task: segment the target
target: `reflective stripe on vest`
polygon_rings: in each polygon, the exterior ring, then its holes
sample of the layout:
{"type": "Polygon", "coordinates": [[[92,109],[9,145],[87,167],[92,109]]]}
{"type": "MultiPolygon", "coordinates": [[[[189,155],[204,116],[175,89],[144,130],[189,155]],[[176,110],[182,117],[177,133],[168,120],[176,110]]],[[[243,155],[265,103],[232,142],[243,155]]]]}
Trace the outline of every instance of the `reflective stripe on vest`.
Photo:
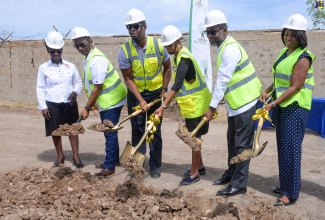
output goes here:
{"type": "Polygon", "coordinates": [[[99,96],[96,101],[96,102],[100,107],[102,109],[106,109],[118,103],[125,97],[127,92],[126,87],[122,82],[118,73],[113,66],[106,56],[99,50],[95,47],[91,52],[89,59],[87,62],[87,78],[91,91],[86,90],[86,84],[85,86],[85,90],[87,94],[88,98],[89,97],[94,88],[94,85],[91,77],[90,64],[92,59],[96,56],[100,56],[107,60],[108,64],[108,68],[103,85],[103,88],[99,96]]]}
{"type": "Polygon", "coordinates": [[[188,83],[184,78],[183,84],[180,90],[176,94],[176,99],[180,107],[180,112],[184,118],[194,118],[202,116],[204,112],[208,109],[212,97],[210,92],[207,86],[200,68],[195,59],[187,48],[183,47],[179,53],[176,59],[173,60],[173,66],[176,68],[173,68],[172,77],[173,82],[175,82],[176,74],[177,67],[182,57],[191,59],[193,63],[195,70],[195,75],[196,79],[192,84],[188,83]]]}
{"type": "Polygon", "coordinates": [[[217,62],[217,69],[219,69],[221,65],[222,55],[223,51],[227,45],[232,44],[236,44],[240,50],[242,56],[236,67],[234,72],[225,92],[225,98],[231,109],[235,110],[257,99],[261,92],[262,85],[256,74],[255,69],[248,56],[246,52],[236,40],[231,37],[229,37],[221,46],[217,62]]]}
{"type": "Polygon", "coordinates": [[[135,47],[132,43],[132,39],[128,42],[123,45],[122,48],[124,51],[126,58],[128,59],[132,66],[133,75],[133,79],[139,90],[141,92],[146,89],[147,90],[152,91],[162,87],[163,80],[162,71],[163,71],[162,67],[162,63],[164,52],[164,50],[157,39],[147,35],[147,43],[146,52],[144,60],[144,64],[142,66],[139,56],[135,47]]]}
{"type": "MultiPolygon", "coordinates": [[[[290,82],[292,74],[293,69],[299,58],[302,53],[307,52],[314,62],[315,55],[309,51],[305,49],[298,48],[290,54],[277,65],[275,71],[272,67],[272,71],[274,78],[274,86],[276,94],[276,97],[280,97],[290,86],[291,82],[290,82]]],[[[285,107],[291,104],[295,101],[297,101],[300,107],[310,110],[311,106],[312,96],[312,92],[315,85],[314,81],[313,72],[313,68],[314,67],[310,66],[304,84],[300,90],[295,94],[286,100],[280,103],[280,107],[285,107]]],[[[278,56],[277,60],[285,53],[286,53],[288,48],[283,48],[278,56]]]]}

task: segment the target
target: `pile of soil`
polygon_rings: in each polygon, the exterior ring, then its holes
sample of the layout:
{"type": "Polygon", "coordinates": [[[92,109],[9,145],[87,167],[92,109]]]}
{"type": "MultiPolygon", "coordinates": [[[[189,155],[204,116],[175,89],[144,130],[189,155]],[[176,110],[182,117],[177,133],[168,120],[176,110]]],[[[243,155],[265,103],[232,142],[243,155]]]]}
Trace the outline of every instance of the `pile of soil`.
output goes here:
{"type": "Polygon", "coordinates": [[[88,129],[101,132],[106,132],[111,131],[114,126],[113,122],[112,122],[109,120],[105,119],[104,121],[103,119],[103,123],[95,123],[89,126],[88,129]]]}
{"type": "Polygon", "coordinates": [[[39,168],[23,168],[19,171],[11,171],[0,176],[0,218],[3,219],[211,219],[215,218],[220,219],[281,219],[280,212],[281,209],[268,206],[263,202],[255,202],[247,204],[226,203],[219,197],[212,199],[201,197],[196,193],[191,192],[187,194],[177,190],[165,190],[157,191],[152,186],[147,187],[140,181],[136,179],[128,180],[121,184],[117,184],[113,182],[108,178],[98,178],[91,176],[89,172],[75,171],[68,167],[62,167],[49,169],[39,168]]]}
{"type": "Polygon", "coordinates": [[[73,123],[71,126],[67,123],[63,125],[59,125],[59,128],[53,131],[52,134],[54,136],[72,136],[80,134],[83,134],[85,131],[81,123],[73,123]]]}

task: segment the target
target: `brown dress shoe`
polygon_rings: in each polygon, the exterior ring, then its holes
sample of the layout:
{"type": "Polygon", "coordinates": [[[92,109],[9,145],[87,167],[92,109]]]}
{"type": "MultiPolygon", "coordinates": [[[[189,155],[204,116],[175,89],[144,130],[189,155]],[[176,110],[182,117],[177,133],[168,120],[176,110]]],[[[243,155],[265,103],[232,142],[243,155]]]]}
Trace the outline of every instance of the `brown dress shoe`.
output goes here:
{"type": "Polygon", "coordinates": [[[102,169],[100,172],[96,173],[95,172],[95,176],[103,176],[104,177],[112,175],[115,173],[115,170],[106,169],[102,169]]]}

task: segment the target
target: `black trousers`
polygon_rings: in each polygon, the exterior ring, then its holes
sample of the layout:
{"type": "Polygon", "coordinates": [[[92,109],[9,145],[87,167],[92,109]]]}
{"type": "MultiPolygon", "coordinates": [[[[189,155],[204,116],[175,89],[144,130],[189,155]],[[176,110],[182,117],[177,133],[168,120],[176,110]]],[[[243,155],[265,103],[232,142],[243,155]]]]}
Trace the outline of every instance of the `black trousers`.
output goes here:
{"type": "MultiPolygon", "coordinates": [[[[150,108],[147,113],[142,113],[130,119],[131,123],[132,131],[132,146],[136,146],[138,144],[146,129],[146,114],[148,120],[150,115],[157,109],[161,106],[161,102],[158,102],[150,108]]],[[[156,131],[153,139],[149,144],[150,153],[149,164],[151,171],[161,167],[162,157],[162,138],[161,131],[162,117],[160,123],[156,127],[156,131]]],[[[145,91],[141,92],[142,97],[147,101],[147,103],[151,102],[160,97],[162,89],[160,89],[153,91],[145,91]]],[[[133,113],[132,107],[136,107],[139,103],[133,94],[129,90],[128,92],[127,98],[128,110],[129,114],[133,113]]],[[[146,142],[144,141],[141,145],[139,150],[142,154],[146,154],[146,142]]]]}
{"type": "Polygon", "coordinates": [[[236,116],[228,117],[227,143],[228,141],[228,168],[225,172],[224,176],[225,175],[231,178],[230,185],[240,188],[246,188],[247,186],[248,177],[250,160],[248,160],[235,164],[230,164],[230,160],[235,156],[242,152],[246,149],[250,149],[253,147],[254,135],[254,122],[251,117],[255,114],[256,109],[256,105],[246,111],[236,116]]]}

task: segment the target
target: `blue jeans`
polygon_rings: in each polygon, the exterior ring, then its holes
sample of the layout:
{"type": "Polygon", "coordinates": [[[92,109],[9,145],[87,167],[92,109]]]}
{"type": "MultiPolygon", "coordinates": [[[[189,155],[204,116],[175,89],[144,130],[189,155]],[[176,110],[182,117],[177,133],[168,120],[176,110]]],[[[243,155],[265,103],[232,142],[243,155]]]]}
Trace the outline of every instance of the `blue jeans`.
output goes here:
{"type": "MultiPolygon", "coordinates": [[[[149,143],[150,155],[149,162],[150,170],[154,170],[161,167],[162,157],[162,142],[161,131],[162,117],[160,123],[156,127],[156,131],[154,134],[154,139],[149,143]]],[[[131,123],[132,131],[132,146],[136,146],[139,142],[145,131],[147,125],[145,124],[146,118],[146,113],[142,113],[130,119],[131,123]]],[[[145,91],[141,92],[142,96],[148,103],[160,97],[161,92],[161,88],[154,91],[145,91]]],[[[128,91],[127,99],[128,107],[128,112],[129,114],[133,113],[132,107],[136,106],[140,103],[130,91],[128,91]]],[[[147,118],[158,108],[162,105],[158,102],[150,108],[147,114],[147,118]]],[[[146,142],[144,141],[141,145],[139,152],[145,155],[146,153],[146,142]]]]}
{"type": "MultiPolygon", "coordinates": [[[[117,132],[107,133],[105,131],[104,135],[106,140],[105,146],[106,144],[105,152],[106,150],[106,155],[105,160],[103,164],[103,169],[108,169],[115,170],[115,164],[120,161],[119,160],[119,147],[118,136],[118,132],[116,131],[117,132]]],[[[100,112],[101,121],[105,120],[105,119],[109,120],[115,125],[118,123],[123,106],[122,106],[111,109],[106,110],[100,112]]]]}

